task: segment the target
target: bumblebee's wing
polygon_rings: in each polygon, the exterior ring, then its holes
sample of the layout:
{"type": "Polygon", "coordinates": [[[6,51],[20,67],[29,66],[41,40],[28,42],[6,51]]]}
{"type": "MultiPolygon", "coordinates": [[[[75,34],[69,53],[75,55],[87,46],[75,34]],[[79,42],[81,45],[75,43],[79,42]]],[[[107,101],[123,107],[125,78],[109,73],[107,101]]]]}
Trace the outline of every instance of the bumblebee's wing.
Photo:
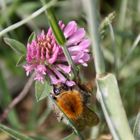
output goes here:
{"type": "Polygon", "coordinates": [[[99,118],[95,112],[88,107],[86,106],[85,105],[83,117],[85,121],[87,124],[87,126],[93,126],[98,124],[99,122],[99,118]]]}
{"type": "Polygon", "coordinates": [[[86,126],[91,127],[98,124],[99,120],[99,118],[95,112],[90,109],[86,106],[84,108],[83,114],[78,118],[74,121],[76,126],[78,130],[82,131],[86,126]]]}

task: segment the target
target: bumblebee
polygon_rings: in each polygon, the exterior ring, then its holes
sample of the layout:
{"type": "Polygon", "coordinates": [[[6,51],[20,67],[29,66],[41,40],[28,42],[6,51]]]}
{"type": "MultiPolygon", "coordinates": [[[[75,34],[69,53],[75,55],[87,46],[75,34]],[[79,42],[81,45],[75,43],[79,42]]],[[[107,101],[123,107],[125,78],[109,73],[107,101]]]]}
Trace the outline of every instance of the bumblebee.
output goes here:
{"type": "MultiPolygon", "coordinates": [[[[91,127],[98,124],[99,120],[99,119],[95,112],[90,109],[87,105],[89,103],[90,95],[86,87],[79,85],[81,86],[76,85],[72,87],[68,87],[67,85],[63,84],[55,86],[54,85],[53,92],[52,96],[54,100],[55,100],[58,107],[66,116],[68,118],[72,121],[77,129],[81,131],[84,130],[84,129],[86,126],[91,127]]],[[[64,117],[61,117],[61,121],[63,118],[64,117]]]]}

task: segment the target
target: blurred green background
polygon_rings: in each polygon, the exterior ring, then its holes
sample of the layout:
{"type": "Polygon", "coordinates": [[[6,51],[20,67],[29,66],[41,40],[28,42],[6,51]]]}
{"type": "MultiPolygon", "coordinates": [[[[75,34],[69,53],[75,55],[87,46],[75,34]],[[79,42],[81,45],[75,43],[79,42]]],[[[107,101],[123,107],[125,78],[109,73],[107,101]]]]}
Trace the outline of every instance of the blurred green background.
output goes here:
{"type": "MultiPolygon", "coordinates": [[[[140,43],[134,44],[136,39],[140,33],[140,0],[101,0],[99,5],[100,7],[100,22],[111,13],[115,11],[115,18],[111,22],[112,26],[108,25],[102,29],[101,38],[101,44],[105,59],[107,71],[115,73],[117,77],[120,89],[122,100],[132,129],[133,129],[134,123],[140,107],[140,43]],[[115,37],[113,39],[112,32],[115,37]]],[[[72,131],[69,127],[57,121],[54,113],[49,109],[46,101],[36,102],[34,94],[34,87],[33,85],[27,96],[9,113],[8,117],[4,123],[8,126],[14,129],[22,132],[33,137],[38,140],[59,140],[71,133],[72,131]]],[[[7,37],[15,39],[25,44],[26,45],[28,38],[33,31],[39,33],[43,29],[47,31],[49,25],[46,17],[44,13],[34,19],[30,21],[22,26],[16,29],[9,32],[0,38],[0,116],[12,99],[14,99],[18,95],[26,83],[27,82],[27,78],[24,71],[22,67],[15,67],[18,57],[3,41],[3,37],[7,37]]],[[[0,0],[0,31],[17,22],[27,17],[38,9],[42,6],[39,0],[0,0]]],[[[82,4],[80,0],[59,0],[56,6],[55,11],[57,18],[64,21],[65,24],[71,20],[75,20],[81,26],[87,28],[86,15],[84,14],[82,4]]],[[[97,128],[96,136],[101,140],[106,139],[111,139],[110,137],[108,128],[106,124],[100,107],[97,102],[97,112],[100,114],[101,122],[97,128]]],[[[94,73],[95,72],[91,73],[91,68],[94,72],[93,63],[89,63],[88,68],[82,70],[83,76],[89,78],[93,74],[93,79],[88,80],[94,80],[94,73]]],[[[4,133],[0,131],[0,140],[12,140],[9,136],[4,133]]]]}

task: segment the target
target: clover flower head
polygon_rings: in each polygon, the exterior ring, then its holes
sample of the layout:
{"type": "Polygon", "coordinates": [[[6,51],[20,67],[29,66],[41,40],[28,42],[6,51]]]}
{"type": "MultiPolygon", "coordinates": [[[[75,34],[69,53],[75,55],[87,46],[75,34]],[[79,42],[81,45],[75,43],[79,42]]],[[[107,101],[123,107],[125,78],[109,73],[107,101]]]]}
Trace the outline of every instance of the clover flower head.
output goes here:
{"type": "MultiPolygon", "coordinates": [[[[51,83],[55,85],[55,84],[64,83],[68,85],[69,86],[75,85],[74,81],[71,81],[67,79],[65,75],[70,73],[71,72],[71,68],[68,64],[65,56],[60,45],[57,43],[55,38],[52,32],[51,28],[49,28],[47,33],[43,31],[32,42],[27,44],[27,50],[26,59],[27,63],[23,66],[26,72],[27,76],[34,70],[36,74],[35,79],[43,83],[45,78],[45,76],[49,76],[51,83]]],[[[79,28],[76,23],[75,21],[71,21],[66,25],[61,21],[60,20],[59,25],[64,34],[64,35],[67,40],[67,42],[66,46],[71,56],[73,61],[76,65],[80,64],[84,66],[87,66],[87,62],[89,61],[90,57],[89,52],[90,40],[86,38],[85,32],[84,28],[79,28]]]]}

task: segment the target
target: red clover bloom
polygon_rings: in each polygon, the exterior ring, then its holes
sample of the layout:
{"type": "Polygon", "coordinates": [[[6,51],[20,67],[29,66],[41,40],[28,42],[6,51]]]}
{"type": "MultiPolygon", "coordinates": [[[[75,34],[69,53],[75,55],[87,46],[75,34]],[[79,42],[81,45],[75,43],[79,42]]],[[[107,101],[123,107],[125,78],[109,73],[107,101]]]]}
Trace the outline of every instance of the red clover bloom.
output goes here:
{"type": "MultiPolygon", "coordinates": [[[[36,39],[32,41],[33,42],[27,44],[27,52],[26,59],[27,63],[24,67],[28,76],[31,71],[35,71],[36,74],[35,79],[43,83],[46,75],[50,77],[51,83],[55,85],[55,84],[64,83],[70,86],[74,85],[74,82],[67,79],[65,76],[71,72],[71,68],[68,64],[61,47],[56,41],[51,29],[50,27],[47,33],[43,32],[36,37],[36,39]]],[[[78,28],[78,27],[75,21],[71,21],[66,25],[61,21],[60,20],[59,25],[63,32],[66,39],[67,39],[67,43],[66,45],[75,64],[80,64],[84,66],[87,66],[87,62],[88,62],[90,58],[89,51],[90,41],[86,37],[84,28],[78,28]]]]}

